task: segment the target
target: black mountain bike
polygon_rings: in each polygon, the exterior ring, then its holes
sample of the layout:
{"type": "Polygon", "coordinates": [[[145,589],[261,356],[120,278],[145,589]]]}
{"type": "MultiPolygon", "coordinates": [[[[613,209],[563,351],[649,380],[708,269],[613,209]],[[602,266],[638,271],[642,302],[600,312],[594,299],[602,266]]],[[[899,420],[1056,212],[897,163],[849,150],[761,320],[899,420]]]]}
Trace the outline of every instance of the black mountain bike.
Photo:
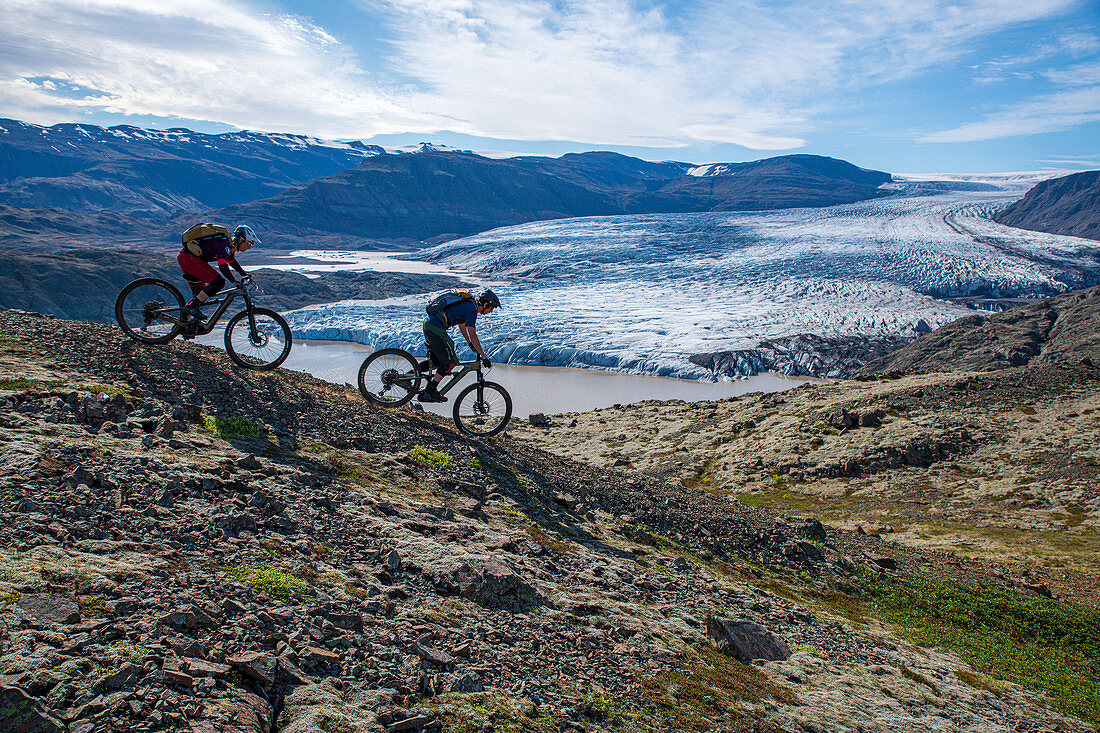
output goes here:
{"type": "MultiPolygon", "coordinates": [[[[438,385],[439,393],[445,394],[470,372],[476,372],[476,382],[465,387],[455,399],[452,413],[455,424],[461,432],[472,436],[485,437],[495,435],[504,430],[511,416],[512,404],[510,396],[502,385],[484,380],[481,361],[476,360],[467,362],[459,362],[457,369],[438,385]]],[[[359,390],[369,402],[387,407],[396,407],[408,403],[420,390],[422,382],[426,385],[432,371],[420,371],[420,363],[408,352],[394,347],[374,351],[361,365],[358,375],[359,390]]]]}
{"type": "MultiPolygon", "coordinates": [[[[206,301],[202,306],[219,306],[211,316],[186,336],[210,334],[236,298],[243,297],[245,308],[230,318],[225,329],[225,347],[231,359],[240,366],[257,370],[274,369],[289,356],[292,344],[290,328],[280,314],[268,309],[255,307],[247,289],[230,286],[206,301]]],[[[123,332],[133,339],[146,344],[161,344],[169,342],[184,331],[185,324],[181,316],[186,302],[179,290],[168,281],[155,278],[141,278],[126,285],[119,294],[115,306],[116,319],[123,332]]]]}

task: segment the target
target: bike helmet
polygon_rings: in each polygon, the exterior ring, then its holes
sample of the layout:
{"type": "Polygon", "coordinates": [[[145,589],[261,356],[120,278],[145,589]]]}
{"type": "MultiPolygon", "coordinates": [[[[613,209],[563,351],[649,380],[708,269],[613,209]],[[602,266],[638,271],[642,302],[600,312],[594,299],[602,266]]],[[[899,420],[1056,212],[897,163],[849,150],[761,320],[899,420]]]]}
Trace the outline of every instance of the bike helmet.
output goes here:
{"type": "Polygon", "coordinates": [[[496,294],[491,289],[485,289],[478,297],[479,300],[497,309],[501,308],[500,300],[496,294]]]}
{"type": "Polygon", "coordinates": [[[234,241],[244,240],[246,242],[251,246],[261,245],[261,240],[252,228],[247,225],[240,225],[233,231],[234,241]]]}

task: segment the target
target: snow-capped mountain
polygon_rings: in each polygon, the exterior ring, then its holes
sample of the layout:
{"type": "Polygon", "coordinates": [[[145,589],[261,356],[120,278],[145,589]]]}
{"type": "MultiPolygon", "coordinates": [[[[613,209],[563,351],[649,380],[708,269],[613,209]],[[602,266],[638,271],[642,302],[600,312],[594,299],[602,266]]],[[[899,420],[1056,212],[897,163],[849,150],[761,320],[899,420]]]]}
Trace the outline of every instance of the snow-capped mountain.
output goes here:
{"type": "Polygon", "coordinates": [[[180,211],[199,212],[270,196],[286,188],[347,169],[368,157],[385,152],[380,147],[283,133],[235,132],[211,135],[180,128],[151,130],[130,126],[101,127],[84,124],[59,124],[47,127],[0,118],[0,203],[23,208],[47,208],[79,213],[110,211],[162,219],[180,211]]]}
{"type": "MultiPolygon", "coordinates": [[[[1020,187],[985,179],[995,190],[935,190],[819,209],[601,217],[538,222],[499,229],[440,245],[415,256],[493,285],[505,304],[500,312],[479,322],[479,336],[495,359],[511,363],[594,367],[650,374],[701,377],[710,373],[689,360],[694,355],[754,348],[762,341],[804,333],[830,337],[911,337],[972,312],[963,301],[968,298],[1038,297],[1100,282],[1100,245],[1093,241],[1014,229],[994,222],[991,216],[1023,193],[1020,187]]],[[[421,328],[424,296],[376,303],[354,302],[290,312],[288,318],[297,336],[400,346],[423,354],[421,328]]]]}

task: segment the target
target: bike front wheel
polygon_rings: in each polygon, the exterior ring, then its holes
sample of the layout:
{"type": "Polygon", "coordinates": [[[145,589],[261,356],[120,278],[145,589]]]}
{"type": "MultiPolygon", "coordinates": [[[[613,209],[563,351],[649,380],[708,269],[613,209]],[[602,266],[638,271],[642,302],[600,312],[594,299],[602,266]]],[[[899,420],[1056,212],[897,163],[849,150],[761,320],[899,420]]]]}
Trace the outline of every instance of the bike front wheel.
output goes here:
{"type": "Polygon", "coordinates": [[[454,403],[453,414],[454,421],[459,430],[465,434],[480,437],[488,437],[503,431],[511,417],[512,407],[510,395],[501,385],[490,382],[470,384],[459,394],[454,403]]]}
{"type": "Polygon", "coordinates": [[[275,312],[264,308],[254,308],[252,312],[255,324],[255,331],[252,330],[247,310],[239,312],[230,319],[225,329],[225,347],[231,359],[241,367],[257,370],[268,370],[273,369],[283,362],[289,354],[292,346],[292,340],[290,328],[282,316],[275,312]]]}
{"type": "Polygon", "coordinates": [[[125,334],[136,341],[148,344],[164,344],[176,337],[182,328],[183,297],[177,288],[167,281],[155,278],[141,278],[126,285],[118,295],[115,305],[116,321],[125,334]]]}
{"type": "Polygon", "coordinates": [[[358,374],[358,386],[360,391],[367,400],[375,404],[387,407],[395,407],[408,403],[419,391],[421,378],[418,369],[417,362],[412,355],[402,349],[388,348],[374,351],[362,364],[358,374]]]}

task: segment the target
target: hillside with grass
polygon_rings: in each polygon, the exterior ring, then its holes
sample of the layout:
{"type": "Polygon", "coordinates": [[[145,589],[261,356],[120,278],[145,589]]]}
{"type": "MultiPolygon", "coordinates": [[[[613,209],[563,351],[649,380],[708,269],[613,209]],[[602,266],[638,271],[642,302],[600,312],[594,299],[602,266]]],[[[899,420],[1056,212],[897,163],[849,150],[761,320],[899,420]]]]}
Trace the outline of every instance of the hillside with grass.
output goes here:
{"type": "MultiPolygon", "coordinates": [[[[1059,408],[1067,440],[1087,437],[1099,373],[1083,364],[1068,373],[995,377],[1019,385],[996,400],[981,377],[924,376],[815,387],[718,403],[645,405],[551,419],[559,428],[523,428],[487,441],[461,436],[450,423],[411,408],[381,411],[350,390],[289,370],[259,373],[236,370],[222,351],[183,342],[148,348],[128,341],[113,327],[7,311],[0,322],[0,731],[387,731],[519,732],[588,731],[1094,730],[1100,719],[1100,580],[1068,552],[1061,564],[1033,556],[1010,562],[901,541],[869,519],[903,500],[875,498],[863,477],[914,477],[912,502],[929,501],[935,512],[955,505],[915,480],[985,483],[968,461],[989,439],[958,405],[1016,419],[1001,431],[1045,459],[1063,440],[1025,432],[1059,408]],[[931,436],[898,454],[870,450],[910,422],[931,436]],[[845,475],[809,465],[814,454],[859,470],[845,475]],[[738,439],[743,458],[717,457],[714,449],[738,439]],[[864,530],[829,508],[853,512],[862,500],[864,530]],[[657,445],[672,452],[648,462],[657,445]],[[736,471],[747,485],[730,488],[736,471]],[[649,435],[661,438],[631,453],[649,435]],[[630,409],[635,422],[615,422],[630,409]]],[[[1037,467],[1016,494],[1035,504],[1002,504],[1027,530],[1056,518],[1044,496],[1086,509],[1069,525],[1093,531],[1092,499],[1056,492],[1037,467]]],[[[1080,494],[1090,463],[1056,481],[1080,494]]]]}

